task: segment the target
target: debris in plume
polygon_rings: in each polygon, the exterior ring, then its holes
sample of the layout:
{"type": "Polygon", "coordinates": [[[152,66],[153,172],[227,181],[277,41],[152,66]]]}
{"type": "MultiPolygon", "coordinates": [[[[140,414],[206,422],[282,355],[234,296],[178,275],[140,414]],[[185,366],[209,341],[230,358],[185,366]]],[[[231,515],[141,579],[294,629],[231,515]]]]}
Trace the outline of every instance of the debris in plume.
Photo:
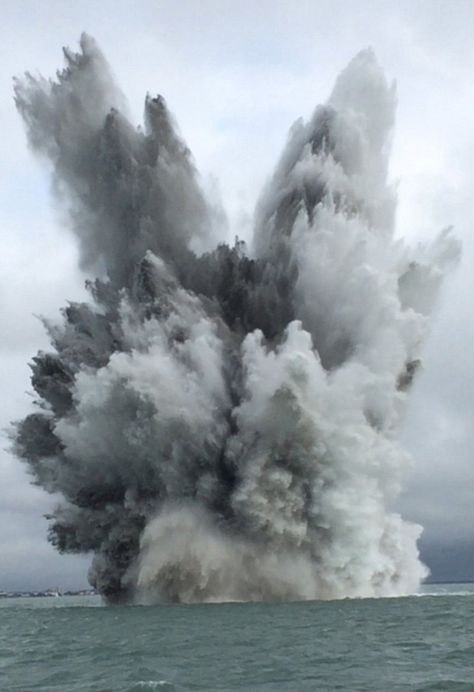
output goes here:
{"type": "Polygon", "coordinates": [[[278,165],[257,206],[252,246],[218,244],[223,216],[206,200],[192,159],[161,96],[146,98],[144,128],[135,129],[127,120],[127,106],[95,41],[83,34],[79,54],[64,50],[66,66],[53,82],[27,75],[15,83],[16,105],[25,122],[31,148],[51,161],[55,193],[68,210],[70,228],[77,237],[83,270],[97,279],[88,281],[89,301],[66,306],[59,325],[44,319],[53,347],[32,359],[32,384],[38,396],[37,410],[15,425],[15,449],[40,486],[63,497],[50,517],[49,539],[62,552],[93,552],[89,581],[108,601],[208,601],[264,599],[307,599],[400,594],[413,591],[426,573],[415,545],[421,530],[391,511],[408,458],[397,442],[397,428],[443,276],[459,255],[458,244],[446,230],[429,246],[410,249],[394,238],[395,191],[386,181],[396,97],[370,50],[361,51],[341,74],[326,105],[318,107],[309,122],[294,124],[278,165]]]}

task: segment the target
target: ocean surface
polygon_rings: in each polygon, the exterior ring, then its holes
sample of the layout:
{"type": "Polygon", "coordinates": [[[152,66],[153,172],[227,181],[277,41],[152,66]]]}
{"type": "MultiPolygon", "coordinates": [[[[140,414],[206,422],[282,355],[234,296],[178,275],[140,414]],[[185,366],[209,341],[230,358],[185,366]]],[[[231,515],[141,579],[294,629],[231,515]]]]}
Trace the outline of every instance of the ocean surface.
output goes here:
{"type": "Polygon", "coordinates": [[[423,595],[402,598],[286,603],[246,603],[206,605],[163,605],[152,607],[102,607],[99,597],[68,597],[0,599],[0,692],[74,692],[78,691],[135,692],[150,690],[223,692],[246,691],[308,691],[393,692],[413,690],[419,692],[474,692],[474,584],[425,586],[423,595]]]}

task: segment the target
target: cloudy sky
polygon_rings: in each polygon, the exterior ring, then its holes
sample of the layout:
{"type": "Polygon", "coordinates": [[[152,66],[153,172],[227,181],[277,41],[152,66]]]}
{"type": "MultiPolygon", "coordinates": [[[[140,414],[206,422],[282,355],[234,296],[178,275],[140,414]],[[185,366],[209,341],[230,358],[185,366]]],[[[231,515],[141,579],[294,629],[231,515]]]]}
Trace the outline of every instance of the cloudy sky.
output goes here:
{"type": "MultiPolygon", "coordinates": [[[[474,448],[474,365],[470,357],[474,336],[474,317],[472,309],[474,252],[471,229],[474,218],[472,184],[474,165],[474,91],[472,87],[474,3],[470,0],[312,0],[241,2],[226,0],[113,0],[72,2],[68,0],[6,0],[0,10],[3,55],[0,64],[0,116],[3,136],[0,172],[0,314],[2,337],[0,344],[0,428],[30,411],[32,404],[27,363],[39,348],[48,346],[38,315],[54,316],[65,301],[82,297],[84,277],[78,272],[76,247],[50,201],[47,170],[28,151],[21,122],[13,106],[11,77],[28,70],[50,76],[62,65],[61,46],[75,47],[83,29],[97,38],[130,102],[133,120],[140,122],[145,92],[164,94],[195,157],[206,187],[221,197],[229,215],[228,235],[248,236],[256,197],[277,159],[290,124],[301,115],[307,118],[317,104],[328,97],[335,77],[356,52],[371,44],[388,77],[397,81],[399,105],[390,174],[399,181],[398,234],[415,243],[430,239],[440,228],[452,224],[463,243],[463,262],[446,287],[420,375],[407,411],[401,438],[416,460],[399,503],[404,516],[424,524],[423,555],[438,578],[474,578],[474,467],[470,459],[474,448]]],[[[58,556],[46,542],[47,523],[43,517],[55,500],[31,485],[23,468],[6,450],[0,453],[0,589],[85,586],[88,558],[58,556]]]]}

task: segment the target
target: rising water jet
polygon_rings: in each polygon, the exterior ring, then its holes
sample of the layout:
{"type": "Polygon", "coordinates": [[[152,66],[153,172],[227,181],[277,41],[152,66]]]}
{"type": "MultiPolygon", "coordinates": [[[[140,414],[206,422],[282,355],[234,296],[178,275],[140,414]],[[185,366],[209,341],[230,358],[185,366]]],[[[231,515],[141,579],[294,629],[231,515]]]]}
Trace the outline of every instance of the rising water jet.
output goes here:
{"type": "Polygon", "coordinates": [[[421,529],[391,511],[408,458],[397,442],[397,429],[444,273],[457,261],[460,247],[449,231],[443,231],[432,244],[411,249],[394,237],[395,189],[386,182],[396,97],[370,49],[360,52],[340,75],[326,105],[318,107],[309,122],[294,124],[278,165],[256,208],[253,243],[218,244],[222,215],[205,199],[189,150],[180,138],[162,96],[146,99],[144,128],[135,129],[127,120],[127,106],[95,41],[83,34],[78,55],[65,49],[66,68],[52,81],[27,75],[15,82],[15,97],[33,149],[51,160],[55,193],[68,210],[69,226],[78,239],[82,269],[97,279],[87,281],[90,300],[65,307],[60,324],[44,319],[53,349],[32,359],[32,384],[38,396],[37,410],[15,425],[15,453],[28,464],[36,483],[63,498],[50,517],[49,539],[61,551],[94,553],[89,580],[108,600],[195,601],[326,598],[393,595],[413,591],[426,573],[415,545],[421,529]]]}

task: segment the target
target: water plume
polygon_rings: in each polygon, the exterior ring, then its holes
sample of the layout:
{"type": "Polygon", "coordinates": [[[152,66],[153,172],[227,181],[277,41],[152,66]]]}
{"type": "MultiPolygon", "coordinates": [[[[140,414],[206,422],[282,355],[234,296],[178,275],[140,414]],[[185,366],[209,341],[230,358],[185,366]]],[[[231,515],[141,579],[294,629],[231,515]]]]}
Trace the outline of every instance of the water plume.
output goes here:
{"type": "Polygon", "coordinates": [[[445,271],[458,259],[459,245],[446,230],[430,245],[410,249],[394,238],[395,190],[386,181],[396,99],[371,50],[361,51],[341,74],[326,105],[318,107],[309,122],[294,124],[278,165],[257,205],[252,246],[217,244],[223,214],[205,199],[190,152],[179,136],[162,96],[146,98],[144,128],[134,128],[127,119],[127,106],[95,41],[83,34],[78,55],[65,49],[66,68],[52,81],[27,75],[15,83],[16,104],[25,122],[31,147],[51,161],[55,194],[67,210],[70,228],[78,239],[82,267],[97,278],[87,283],[91,299],[65,307],[60,324],[44,319],[53,349],[32,359],[32,384],[38,395],[37,410],[15,425],[15,450],[42,487],[63,497],[50,517],[49,539],[61,551],[94,553],[89,580],[109,601],[208,601],[264,599],[304,599],[403,594],[414,590],[427,571],[419,560],[416,542],[421,530],[391,511],[408,458],[397,442],[397,430],[408,390],[420,362],[420,350],[445,271]]]}

